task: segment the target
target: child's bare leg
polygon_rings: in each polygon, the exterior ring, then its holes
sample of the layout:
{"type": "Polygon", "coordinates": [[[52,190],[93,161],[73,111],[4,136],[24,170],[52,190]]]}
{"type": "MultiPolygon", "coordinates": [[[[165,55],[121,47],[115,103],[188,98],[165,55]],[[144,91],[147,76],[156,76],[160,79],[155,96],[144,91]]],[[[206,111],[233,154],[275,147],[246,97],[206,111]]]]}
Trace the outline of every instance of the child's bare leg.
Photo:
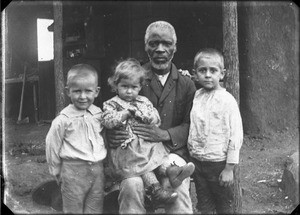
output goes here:
{"type": "Polygon", "coordinates": [[[154,172],[151,171],[146,173],[141,176],[145,185],[145,188],[149,190],[151,197],[151,198],[157,202],[161,202],[168,203],[174,202],[178,196],[179,195],[175,192],[170,190],[164,190],[160,184],[154,172]]]}

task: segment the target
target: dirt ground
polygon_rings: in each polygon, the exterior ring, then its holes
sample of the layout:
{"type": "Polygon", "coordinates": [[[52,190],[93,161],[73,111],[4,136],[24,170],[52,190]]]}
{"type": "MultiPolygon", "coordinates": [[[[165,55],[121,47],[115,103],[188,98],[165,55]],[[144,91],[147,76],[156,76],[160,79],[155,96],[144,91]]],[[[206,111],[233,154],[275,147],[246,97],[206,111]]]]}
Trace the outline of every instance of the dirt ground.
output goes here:
{"type": "MultiPolygon", "coordinates": [[[[287,156],[298,150],[299,136],[298,131],[289,131],[275,133],[264,137],[246,136],[241,151],[240,160],[241,180],[243,199],[243,214],[290,214],[296,207],[280,188],[279,185],[282,175],[285,161],[287,156]]],[[[49,123],[39,124],[23,124],[17,125],[15,120],[10,120],[6,119],[5,123],[3,144],[4,142],[3,163],[5,184],[4,185],[6,190],[4,202],[13,213],[30,214],[53,214],[58,212],[51,208],[46,206],[38,205],[31,200],[31,191],[42,182],[52,179],[49,174],[45,156],[45,137],[50,125],[49,123]]],[[[194,188],[192,185],[192,196],[194,208],[197,201],[195,195],[194,188]]]]}

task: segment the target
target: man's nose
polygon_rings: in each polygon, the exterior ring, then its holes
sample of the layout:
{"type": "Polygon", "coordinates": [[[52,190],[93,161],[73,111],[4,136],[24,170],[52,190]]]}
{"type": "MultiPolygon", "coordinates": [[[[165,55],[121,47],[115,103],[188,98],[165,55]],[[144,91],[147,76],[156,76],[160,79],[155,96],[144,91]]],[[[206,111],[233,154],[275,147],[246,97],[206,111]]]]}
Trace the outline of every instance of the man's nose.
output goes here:
{"type": "Polygon", "coordinates": [[[160,52],[164,52],[164,47],[162,43],[159,43],[157,47],[156,51],[160,52]]]}

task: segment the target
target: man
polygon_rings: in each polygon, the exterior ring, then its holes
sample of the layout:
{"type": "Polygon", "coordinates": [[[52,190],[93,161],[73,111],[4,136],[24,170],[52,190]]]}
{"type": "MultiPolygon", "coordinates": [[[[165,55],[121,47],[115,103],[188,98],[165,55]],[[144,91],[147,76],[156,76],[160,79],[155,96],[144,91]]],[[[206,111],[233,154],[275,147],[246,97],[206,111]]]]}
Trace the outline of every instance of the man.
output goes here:
{"type": "MultiPolygon", "coordinates": [[[[157,21],[149,25],[145,34],[145,51],[147,52],[150,62],[143,66],[148,72],[148,76],[140,94],[146,96],[153,104],[157,108],[161,118],[161,124],[160,128],[154,126],[141,124],[133,127],[133,132],[147,141],[163,142],[169,153],[169,164],[174,163],[179,166],[184,166],[188,160],[187,142],[189,126],[189,115],[194,94],[196,90],[195,86],[190,77],[181,75],[172,61],[176,48],[176,44],[177,40],[175,30],[172,25],[164,21],[157,21]]],[[[131,177],[123,180],[120,185],[119,204],[119,213],[123,214],[146,213],[144,205],[145,196],[144,185],[141,177],[131,177]]],[[[189,214],[193,213],[191,200],[189,191],[190,179],[186,178],[179,187],[174,190],[178,193],[178,197],[174,203],[164,205],[167,214],[176,214],[180,213],[189,214]]],[[[120,144],[125,138],[121,131],[114,131],[113,136],[111,132],[108,136],[110,144],[115,146],[120,144]]],[[[169,180],[166,176],[161,179],[162,185],[166,188],[171,188],[169,180]]]]}

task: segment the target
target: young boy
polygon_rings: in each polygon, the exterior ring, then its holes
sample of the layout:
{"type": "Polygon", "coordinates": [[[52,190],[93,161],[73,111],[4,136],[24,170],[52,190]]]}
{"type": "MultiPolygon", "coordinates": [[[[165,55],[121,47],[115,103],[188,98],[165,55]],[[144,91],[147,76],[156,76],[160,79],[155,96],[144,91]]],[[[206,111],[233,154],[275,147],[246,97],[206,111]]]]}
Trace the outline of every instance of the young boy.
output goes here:
{"type": "Polygon", "coordinates": [[[214,213],[223,214],[231,214],[235,212],[234,203],[235,202],[233,184],[238,183],[238,179],[234,169],[239,162],[239,153],[243,140],[243,133],[242,122],[237,102],[232,95],[220,86],[220,80],[223,79],[225,73],[223,56],[220,52],[214,49],[204,49],[196,54],[194,60],[195,76],[203,88],[196,91],[190,116],[191,121],[188,140],[188,147],[192,160],[196,166],[194,174],[195,183],[198,202],[197,209],[203,214],[210,214],[214,213]]]}
{"type": "Polygon", "coordinates": [[[95,214],[103,213],[104,178],[103,161],[107,153],[101,133],[102,129],[100,122],[100,118],[102,114],[102,110],[92,104],[99,93],[97,70],[90,66],[85,64],[79,64],[72,67],[69,71],[67,77],[67,84],[66,88],[67,94],[70,98],[72,103],[62,110],[58,116],[53,121],[46,137],[46,155],[50,173],[54,176],[59,184],[61,183],[61,188],[63,203],[63,213],[95,214]]]}

